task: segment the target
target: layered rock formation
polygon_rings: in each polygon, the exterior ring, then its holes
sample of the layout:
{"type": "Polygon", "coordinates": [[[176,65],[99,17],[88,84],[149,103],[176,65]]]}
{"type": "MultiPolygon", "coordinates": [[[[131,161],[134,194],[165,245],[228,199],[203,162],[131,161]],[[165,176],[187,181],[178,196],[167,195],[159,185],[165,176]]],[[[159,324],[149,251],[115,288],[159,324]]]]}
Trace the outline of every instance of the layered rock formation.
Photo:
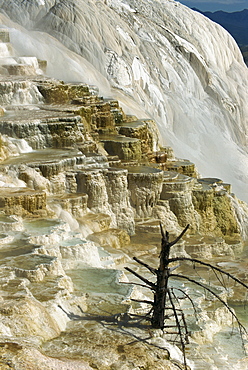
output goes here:
{"type": "MultiPolygon", "coordinates": [[[[193,162],[175,158],[172,149],[161,144],[155,121],[146,118],[141,119],[125,114],[117,100],[102,98],[96,94],[97,88],[84,84],[68,83],[39,75],[40,70],[26,68],[25,76],[18,76],[20,69],[11,68],[10,60],[7,68],[3,67],[0,86],[6,93],[2,101],[3,114],[0,118],[1,146],[2,160],[0,164],[1,193],[0,198],[1,264],[2,298],[0,311],[2,342],[1,360],[4,366],[28,367],[33,355],[37,369],[77,368],[84,369],[95,368],[99,369],[128,368],[132,366],[172,370],[178,368],[175,361],[181,360],[180,355],[174,355],[165,338],[150,337],[150,343],[158,347],[155,352],[148,351],[144,343],[133,346],[131,350],[126,350],[126,342],[122,335],[111,333],[94,319],[96,314],[101,324],[107,317],[101,317],[104,310],[110,315],[144,311],[142,304],[132,305],[129,297],[143,297],[143,293],[119,282],[123,277],[120,269],[133,255],[154,258],[158,253],[160,221],[172,234],[180,232],[187,223],[191,224],[190,235],[173,251],[179,255],[201,255],[205,258],[211,258],[216,254],[234,258],[235,252],[240,251],[247,232],[247,206],[231,193],[231,186],[218,179],[200,178],[193,162]]],[[[131,329],[128,340],[137,335],[142,339],[144,332],[131,329]]],[[[1,30],[2,44],[9,44],[8,32],[1,30]]],[[[114,316],[115,323],[123,317],[114,316]]],[[[15,60],[11,52],[7,56],[15,60]]]]}
{"type": "Polygon", "coordinates": [[[145,118],[144,113],[156,120],[165,145],[171,145],[179,157],[186,158],[195,163],[203,176],[221,177],[226,182],[232,183],[236,194],[243,200],[247,201],[248,168],[247,157],[247,89],[248,71],[238,47],[230,35],[217,24],[173,0],[156,1],[152,0],[109,0],[105,1],[79,0],[68,3],[64,1],[44,0],[25,1],[19,0],[0,0],[1,12],[10,19],[3,20],[11,26],[15,46],[21,54],[35,55],[40,59],[48,60],[48,70],[50,75],[70,81],[79,81],[96,84],[109,95],[109,83],[115,90],[111,96],[119,95],[125,105],[143,111],[139,118],[145,118]],[[27,33],[20,25],[33,32],[27,33]],[[14,25],[11,21],[19,23],[14,25]]]}

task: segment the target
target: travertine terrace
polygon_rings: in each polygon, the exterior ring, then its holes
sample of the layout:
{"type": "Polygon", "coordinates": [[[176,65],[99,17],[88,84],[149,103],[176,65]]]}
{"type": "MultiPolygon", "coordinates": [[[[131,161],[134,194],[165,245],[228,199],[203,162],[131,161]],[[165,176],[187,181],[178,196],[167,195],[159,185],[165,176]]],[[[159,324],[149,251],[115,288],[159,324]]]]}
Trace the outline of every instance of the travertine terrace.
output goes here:
{"type": "MultiPolygon", "coordinates": [[[[117,369],[146,368],[174,370],[178,368],[173,359],[169,358],[164,339],[151,338],[156,349],[147,350],[146,345],[141,342],[126,346],[123,336],[118,331],[112,332],[92,319],[72,321],[66,313],[73,312],[79,319],[83,311],[100,316],[105,311],[111,314],[142,310],[142,305],[133,307],[129,298],[142,294],[127,285],[121,285],[119,281],[125,279],[122,271],[123,263],[131,263],[130,256],[137,255],[152,258],[157,252],[156,243],[152,239],[158,237],[160,221],[171,234],[179,232],[186,224],[191,223],[190,233],[174,252],[183,255],[199,255],[203,258],[223,257],[229,259],[241,250],[246,233],[244,221],[246,206],[231,193],[231,186],[216,178],[201,179],[193,163],[185,159],[175,158],[171,147],[165,147],[160,144],[156,123],[150,119],[138,119],[125,113],[117,101],[99,96],[96,87],[85,84],[67,83],[45,76],[45,62],[32,57],[15,57],[9,38],[8,30],[0,29],[0,43],[5,53],[0,60],[0,102],[1,106],[0,129],[1,136],[0,191],[0,273],[1,287],[0,310],[0,348],[1,368],[30,369],[117,369]]],[[[132,335],[143,335],[137,331],[132,335]]]]}

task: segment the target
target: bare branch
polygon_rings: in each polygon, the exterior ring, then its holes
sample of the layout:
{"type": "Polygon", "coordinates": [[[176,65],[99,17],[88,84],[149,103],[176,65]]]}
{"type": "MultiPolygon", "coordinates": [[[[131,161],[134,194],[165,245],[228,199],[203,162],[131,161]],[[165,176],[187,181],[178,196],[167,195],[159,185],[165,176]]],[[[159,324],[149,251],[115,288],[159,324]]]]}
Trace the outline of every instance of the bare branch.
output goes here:
{"type": "Polygon", "coordinates": [[[133,257],[133,261],[134,260],[140,264],[145,267],[152,273],[156,275],[157,271],[157,270],[147,264],[140,260],[136,257],[133,257]]]}
{"type": "Polygon", "coordinates": [[[242,341],[243,343],[242,330],[240,329],[243,329],[244,333],[247,334],[246,328],[242,325],[237,316],[225,301],[219,297],[220,296],[212,291],[212,290],[201,283],[196,281],[193,279],[187,277],[187,276],[175,274],[171,274],[170,276],[171,276],[187,280],[201,287],[209,292],[215,297],[225,306],[235,319],[237,321],[239,328],[241,336],[242,341]]]}
{"type": "Polygon", "coordinates": [[[167,238],[166,234],[164,232],[161,221],[160,223],[160,229],[162,237],[162,239],[168,241],[167,238]]]}
{"type": "Polygon", "coordinates": [[[170,273],[171,272],[178,268],[179,266],[180,268],[180,264],[177,265],[173,267],[169,268],[170,273]]]}
{"type": "Polygon", "coordinates": [[[227,291],[228,290],[225,283],[223,275],[221,273],[220,278],[218,275],[216,270],[212,269],[214,274],[216,278],[224,289],[227,291]]]}
{"type": "Polygon", "coordinates": [[[175,287],[169,289],[173,290],[171,291],[177,290],[184,294],[187,299],[189,299],[190,302],[194,310],[195,315],[197,318],[197,313],[194,302],[193,301],[191,298],[186,292],[179,288],[173,288],[175,287]]]}
{"type": "Polygon", "coordinates": [[[143,287],[151,290],[155,290],[156,289],[149,286],[142,284],[131,282],[121,282],[121,284],[134,285],[143,287]]]}
{"type": "Polygon", "coordinates": [[[154,302],[152,301],[144,300],[132,299],[131,297],[131,301],[137,302],[140,303],[144,303],[152,305],[154,305],[154,302]]]}
{"type": "MultiPolygon", "coordinates": [[[[180,308],[179,311],[181,312],[181,316],[183,321],[183,326],[185,329],[185,334],[186,332],[185,338],[188,344],[188,338],[189,334],[188,327],[186,322],[184,313],[182,309],[180,308]]],[[[174,289],[170,289],[170,291],[174,298],[177,302],[179,304],[179,308],[180,307],[180,303],[178,298],[175,294],[173,290],[174,289]]]]}
{"type": "Polygon", "coordinates": [[[190,225],[188,224],[178,237],[172,242],[171,241],[170,246],[173,246],[175,244],[181,239],[188,229],[190,225]]]}
{"type": "Polygon", "coordinates": [[[177,257],[169,259],[169,263],[175,262],[178,261],[189,261],[203,265],[209,267],[214,270],[215,270],[224,274],[236,282],[240,284],[246,288],[247,289],[248,289],[248,285],[244,283],[240,280],[229,273],[221,269],[210,264],[197,259],[185,257],[177,257]]]}
{"type": "Polygon", "coordinates": [[[178,318],[177,311],[175,308],[175,306],[172,298],[171,295],[170,291],[168,291],[168,296],[174,312],[174,316],[176,321],[178,332],[180,337],[180,341],[182,348],[184,364],[185,368],[187,368],[186,361],[185,349],[185,345],[183,337],[183,332],[182,334],[180,323],[178,318]]]}
{"type": "Polygon", "coordinates": [[[156,286],[155,284],[151,282],[147,279],[143,277],[139,274],[133,270],[128,267],[125,267],[125,269],[137,277],[144,282],[149,286],[153,288],[154,290],[156,286]]]}

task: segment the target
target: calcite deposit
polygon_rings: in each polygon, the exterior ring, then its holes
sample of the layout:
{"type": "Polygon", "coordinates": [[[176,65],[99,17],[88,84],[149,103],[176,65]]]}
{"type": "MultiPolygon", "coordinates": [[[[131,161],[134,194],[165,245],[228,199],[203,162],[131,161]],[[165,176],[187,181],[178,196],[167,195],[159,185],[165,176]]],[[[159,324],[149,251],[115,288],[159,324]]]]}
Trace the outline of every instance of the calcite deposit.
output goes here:
{"type": "Polygon", "coordinates": [[[5,215],[11,215],[16,214],[20,216],[24,216],[28,214],[35,215],[33,214],[38,214],[43,211],[46,213],[46,192],[40,192],[25,188],[18,188],[0,187],[0,208],[4,210],[5,215]]]}
{"type": "MultiPolygon", "coordinates": [[[[144,298],[145,294],[132,286],[123,284],[129,279],[123,272],[123,264],[132,264],[131,257],[135,255],[156,261],[160,239],[159,228],[161,223],[173,234],[178,234],[189,222],[190,232],[174,249],[172,255],[200,257],[207,259],[217,256],[232,257],[241,252],[247,233],[247,205],[239,201],[231,191],[231,186],[218,179],[201,179],[193,163],[184,159],[175,158],[172,148],[161,146],[156,123],[149,119],[137,119],[124,113],[117,100],[105,99],[96,94],[97,89],[85,84],[72,84],[42,76],[39,67],[46,65],[37,60],[37,69],[30,70],[23,61],[22,67],[1,66],[0,86],[2,113],[0,119],[1,146],[0,183],[0,277],[1,284],[0,313],[0,368],[31,369],[113,369],[178,369],[183,360],[180,352],[167,343],[166,335],[149,330],[148,324],[143,329],[132,327],[123,328],[125,322],[119,314],[144,313],[147,307],[142,303],[132,303],[130,298],[144,298]]],[[[9,44],[8,31],[0,31],[1,42],[9,44]]]]}

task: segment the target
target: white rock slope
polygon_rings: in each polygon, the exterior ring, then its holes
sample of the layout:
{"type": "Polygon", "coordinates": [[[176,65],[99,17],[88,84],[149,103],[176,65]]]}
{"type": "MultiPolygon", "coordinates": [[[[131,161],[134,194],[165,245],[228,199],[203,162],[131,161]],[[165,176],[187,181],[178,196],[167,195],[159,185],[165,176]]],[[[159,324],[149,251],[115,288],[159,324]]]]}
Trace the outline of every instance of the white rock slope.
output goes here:
{"type": "Polygon", "coordinates": [[[225,181],[232,183],[234,192],[243,200],[248,200],[248,157],[247,153],[248,133],[248,72],[238,48],[231,36],[223,29],[203,16],[172,0],[71,0],[32,0],[0,0],[0,8],[3,14],[27,29],[39,31],[32,34],[17,30],[18,26],[9,23],[6,17],[1,19],[10,25],[15,33],[16,46],[19,51],[43,57],[52,65],[57,77],[86,81],[90,78],[93,83],[98,82],[99,87],[106,91],[106,79],[110,82],[111,86],[121,91],[123,102],[128,102],[127,97],[142,106],[143,112],[157,120],[164,142],[174,147],[177,156],[187,158],[194,162],[203,176],[220,177],[225,181]],[[63,67],[58,77],[59,62],[63,67]],[[55,42],[54,38],[60,41],[64,46],[55,42]],[[48,38],[47,33],[53,37],[48,38]]]}

